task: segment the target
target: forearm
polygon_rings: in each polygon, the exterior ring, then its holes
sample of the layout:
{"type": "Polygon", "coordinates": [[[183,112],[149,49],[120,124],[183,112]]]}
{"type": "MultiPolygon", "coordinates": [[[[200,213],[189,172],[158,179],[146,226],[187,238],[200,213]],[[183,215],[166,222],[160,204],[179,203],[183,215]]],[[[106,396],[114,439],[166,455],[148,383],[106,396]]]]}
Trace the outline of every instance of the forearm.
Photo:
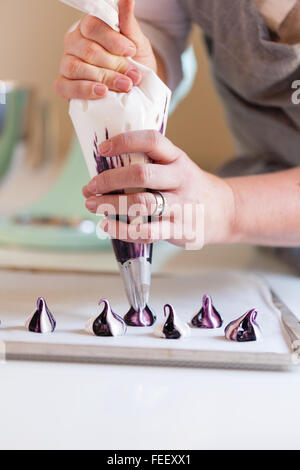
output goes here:
{"type": "Polygon", "coordinates": [[[229,242],[235,242],[279,246],[300,246],[300,167],[293,169],[271,174],[259,175],[226,179],[233,191],[235,203],[235,214],[232,231],[229,242]]]}

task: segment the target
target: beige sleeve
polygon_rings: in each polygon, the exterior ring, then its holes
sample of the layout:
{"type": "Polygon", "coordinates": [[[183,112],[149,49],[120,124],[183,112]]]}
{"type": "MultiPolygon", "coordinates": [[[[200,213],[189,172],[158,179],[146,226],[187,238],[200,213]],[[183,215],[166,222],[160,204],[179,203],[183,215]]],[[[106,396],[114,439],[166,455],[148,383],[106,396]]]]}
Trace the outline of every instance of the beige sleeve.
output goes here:
{"type": "Polygon", "coordinates": [[[295,44],[300,42],[300,0],[255,0],[262,15],[266,23],[270,30],[277,34],[280,42],[291,44],[295,44]]]}

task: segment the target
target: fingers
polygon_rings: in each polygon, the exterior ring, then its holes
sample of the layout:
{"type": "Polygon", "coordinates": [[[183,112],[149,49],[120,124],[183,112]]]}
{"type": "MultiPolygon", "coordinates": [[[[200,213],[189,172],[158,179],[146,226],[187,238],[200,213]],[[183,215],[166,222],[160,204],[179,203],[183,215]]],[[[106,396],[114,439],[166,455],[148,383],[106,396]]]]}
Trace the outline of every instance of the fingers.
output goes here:
{"type": "Polygon", "coordinates": [[[112,91],[126,93],[130,92],[133,86],[138,86],[142,80],[142,72],[127,58],[132,57],[136,60],[156,70],[156,60],[150,43],[143,34],[134,16],[134,0],[120,0],[121,28],[121,33],[114,31],[105,23],[97,18],[90,15],[84,16],[78,26],[65,36],[64,50],[65,54],[61,63],[60,76],[55,83],[55,89],[63,98],[70,99],[74,98],[83,99],[99,99],[106,95],[106,89],[95,85],[99,82],[112,91]],[[124,30],[122,35],[122,26],[124,30]],[[95,82],[93,87],[92,82],[95,82]]]}
{"type": "Polygon", "coordinates": [[[136,53],[136,46],[133,42],[123,35],[113,30],[105,23],[99,19],[90,15],[86,15],[81,21],[79,28],[82,36],[92,41],[96,42],[109,52],[114,55],[122,56],[127,57],[133,57],[136,53]]]}
{"type": "MultiPolygon", "coordinates": [[[[65,53],[67,56],[71,55],[90,65],[106,70],[110,70],[124,75],[123,80],[127,82],[130,86],[139,84],[142,78],[141,72],[124,57],[111,54],[107,51],[99,44],[84,37],[78,28],[67,35],[65,39],[65,53]]],[[[106,75],[104,72],[103,83],[107,85],[106,81],[106,75]]],[[[116,76],[114,81],[119,77],[116,76]]],[[[111,81],[111,76],[108,77],[111,81]]],[[[80,77],[81,80],[84,77],[80,77]]]]}
{"type": "Polygon", "coordinates": [[[79,80],[70,80],[64,77],[60,76],[56,80],[54,84],[55,91],[63,98],[68,100],[73,99],[82,99],[97,100],[106,96],[108,90],[106,86],[100,83],[96,83],[91,81],[79,80]]]}
{"type": "Polygon", "coordinates": [[[121,33],[114,31],[105,23],[97,18],[90,15],[84,16],[78,26],[65,36],[64,50],[65,54],[62,60],[60,75],[55,84],[55,89],[63,98],[96,99],[102,98],[106,94],[106,90],[100,87],[94,88],[90,82],[101,83],[113,91],[126,93],[130,92],[133,86],[138,86],[142,80],[142,72],[127,58],[131,57],[156,71],[156,60],[150,43],[143,34],[134,16],[134,0],[120,0],[121,33]],[[78,82],[73,85],[70,80],[78,82]],[[83,85],[82,81],[89,82],[83,85]]]}
{"type": "Polygon", "coordinates": [[[177,246],[185,247],[185,249],[194,250],[202,249],[204,245],[202,235],[199,236],[195,233],[190,232],[187,239],[185,235],[185,230],[183,226],[179,226],[174,222],[167,220],[163,220],[137,225],[124,223],[111,218],[104,218],[98,226],[112,238],[125,241],[132,243],[137,243],[150,244],[162,240],[166,240],[177,246]]]}
{"type": "MultiPolygon", "coordinates": [[[[86,201],[86,207],[90,212],[95,213],[109,215],[129,215],[129,217],[146,216],[152,216],[157,212],[158,206],[158,201],[154,194],[150,192],[139,192],[134,194],[122,195],[113,195],[95,196],[89,197],[86,201]]],[[[173,194],[164,192],[164,196],[166,203],[164,211],[164,217],[168,217],[170,214],[169,209],[176,197],[173,194]]]]}
{"type": "Polygon", "coordinates": [[[109,156],[120,155],[128,153],[142,152],[147,154],[149,157],[158,162],[165,163],[169,163],[173,162],[185,154],[169,140],[161,135],[159,132],[152,130],[147,130],[145,131],[134,131],[121,134],[104,142],[99,146],[99,150],[103,156],[109,156]]]}
{"type": "Polygon", "coordinates": [[[144,36],[134,14],[134,0],[119,0],[119,12],[120,30],[126,37],[130,39],[135,43],[139,43],[144,36]]]}
{"type": "Polygon", "coordinates": [[[111,219],[104,218],[100,224],[100,228],[113,238],[133,243],[143,243],[148,244],[156,242],[160,240],[168,240],[172,239],[174,228],[172,223],[168,221],[159,221],[149,224],[131,225],[111,219]]]}
{"type": "Polygon", "coordinates": [[[86,38],[81,35],[79,28],[78,28],[67,35],[65,39],[65,53],[68,54],[73,55],[90,64],[99,67],[118,71],[125,74],[131,66],[126,58],[110,54],[99,44],[86,38]]]}
{"type": "Polygon", "coordinates": [[[87,197],[102,194],[106,194],[124,189],[137,189],[141,188],[157,190],[169,190],[176,189],[180,184],[181,178],[181,174],[176,165],[169,166],[153,164],[133,164],[126,167],[121,167],[106,171],[93,178],[83,190],[83,194],[87,197]]]}
{"type": "Polygon", "coordinates": [[[106,85],[111,90],[122,92],[129,92],[132,88],[133,85],[131,80],[123,75],[110,70],[97,67],[86,63],[74,56],[66,54],[61,61],[60,72],[63,77],[72,80],[85,80],[99,82],[106,85]]]}
{"type": "Polygon", "coordinates": [[[156,71],[157,67],[156,59],[153,53],[152,47],[150,42],[145,36],[142,31],[134,14],[134,0],[119,0],[119,13],[120,29],[121,33],[132,41],[136,46],[136,53],[134,57],[135,60],[144,64],[156,71]]]}
{"type": "Polygon", "coordinates": [[[140,210],[143,213],[140,215],[151,215],[155,212],[156,202],[155,196],[149,192],[140,193],[125,195],[115,195],[93,196],[87,199],[86,204],[86,208],[91,212],[100,214],[111,215],[117,214],[120,215],[130,215],[127,211],[134,206],[139,206],[140,210]]]}

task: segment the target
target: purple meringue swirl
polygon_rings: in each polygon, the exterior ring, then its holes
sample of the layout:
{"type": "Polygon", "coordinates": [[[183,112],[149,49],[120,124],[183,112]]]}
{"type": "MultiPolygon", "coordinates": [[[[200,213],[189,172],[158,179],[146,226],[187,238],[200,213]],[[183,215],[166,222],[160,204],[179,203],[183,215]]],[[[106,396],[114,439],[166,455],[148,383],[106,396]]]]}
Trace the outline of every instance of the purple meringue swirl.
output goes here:
{"type": "Polygon", "coordinates": [[[26,328],[30,331],[36,333],[40,333],[53,332],[56,326],[56,322],[52,314],[48,308],[46,301],[42,296],[37,299],[37,309],[26,322],[26,328]]]}
{"type": "Polygon", "coordinates": [[[206,329],[220,328],[223,323],[221,316],[218,312],[213,305],[211,297],[208,295],[204,295],[202,301],[202,306],[199,312],[195,315],[191,321],[191,326],[198,328],[208,328],[206,329]]]}
{"type": "Polygon", "coordinates": [[[236,320],[231,322],[226,326],[225,331],[225,338],[229,340],[240,342],[256,341],[261,336],[261,331],[259,326],[256,321],[258,313],[256,309],[251,309],[243,315],[236,320]]]}
{"type": "Polygon", "coordinates": [[[90,330],[97,336],[112,336],[121,335],[125,334],[126,330],[126,326],[124,320],[118,315],[111,310],[110,304],[107,299],[101,299],[98,304],[99,306],[104,302],[104,307],[101,313],[95,318],[91,321],[90,330]]]}
{"type": "Polygon", "coordinates": [[[171,339],[179,339],[189,337],[191,333],[189,325],[180,319],[177,315],[175,310],[173,306],[167,303],[164,307],[164,315],[166,319],[164,323],[157,325],[154,330],[154,335],[160,338],[171,339]]]}
{"type": "Polygon", "coordinates": [[[137,311],[132,307],[130,309],[126,314],[124,318],[125,323],[129,326],[140,327],[147,327],[151,326],[155,323],[156,319],[155,315],[150,308],[146,305],[145,309],[137,311]]]}
{"type": "Polygon", "coordinates": [[[165,336],[166,339],[179,339],[182,335],[180,331],[176,328],[175,321],[175,312],[173,306],[169,304],[164,305],[164,314],[167,318],[162,331],[165,336]]]}

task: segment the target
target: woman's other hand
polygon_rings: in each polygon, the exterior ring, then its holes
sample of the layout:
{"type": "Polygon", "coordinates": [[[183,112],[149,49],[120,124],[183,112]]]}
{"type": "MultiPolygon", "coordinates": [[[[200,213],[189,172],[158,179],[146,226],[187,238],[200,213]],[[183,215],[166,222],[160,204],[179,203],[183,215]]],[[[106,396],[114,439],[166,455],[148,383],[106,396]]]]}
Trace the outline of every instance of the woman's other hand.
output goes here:
{"type": "Polygon", "coordinates": [[[144,36],[134,15],[134,0],[119,0],[120,33],[113,30],[105,23],[97,18],[89,15],[83,17],[77,27],[66,35],[64,45],[64,53],[60,67],[60,75],[55,82],[55,90],[62,97],[68,100],[73,99],[99,99],[105,97],[108,89],[120,92],[128,92],[142,80],[141,72],[128,60],[129,56],[136,61],[151,68],[156,71],[157,67],[156,60],[149,40],[144,36]]]}
{"type": "Polygon", "coordinates": [[[146,190],[163,192],[166,206],[162,217],[154,219],[150,222],[137,225],[127,224],[109,217],[103,219],[100,226],[112,237],[132,242],[149,243],[163,239],[180,246],[198,248],[206,244],[232,242],[234,235],[235,207],[234,195],[230,185],[224,180],[201,170],[185,153],[156,131],[148,130],[124,133],[102,143],[99,148],[100,154],[107,157],[138,152],[144,152],[155,162],[151,164],[134,164],[105,171],[92,179],[83,189],[83,193],[86,198],[86,206],[91,212],[108,215],[129,215],[131,219],[134,215],[152,216],[157,204],[156,195],[146,190]],[[122,190],[135,189],[139,192],[128,194],[108,194],[122,190]],[[138,214],[132,212],[130,208],[138,209],[138,214]]]}

